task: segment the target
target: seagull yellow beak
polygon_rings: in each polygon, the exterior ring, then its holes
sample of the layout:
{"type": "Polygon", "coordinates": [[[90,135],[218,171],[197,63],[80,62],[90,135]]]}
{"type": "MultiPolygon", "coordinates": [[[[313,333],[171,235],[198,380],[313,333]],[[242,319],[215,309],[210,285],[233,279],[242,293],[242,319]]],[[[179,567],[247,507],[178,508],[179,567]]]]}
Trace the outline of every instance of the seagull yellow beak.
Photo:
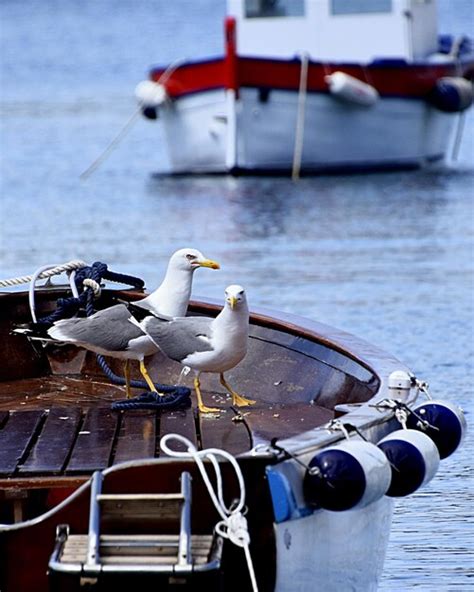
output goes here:
{"type": "Polygon", "coordinates": [[[212,260],[208,259],[205,259],[198,262],[198,263],[200,267],[207,267],[213,269],[220,269],[220,265],[216,262],[212,260]]]}
{"type": "Polygon", "coordinates": [[[229,297],[229,302],[231,309],[234,309],[238,301],[234,296],[230,296],[232,297],[229,297]]]}

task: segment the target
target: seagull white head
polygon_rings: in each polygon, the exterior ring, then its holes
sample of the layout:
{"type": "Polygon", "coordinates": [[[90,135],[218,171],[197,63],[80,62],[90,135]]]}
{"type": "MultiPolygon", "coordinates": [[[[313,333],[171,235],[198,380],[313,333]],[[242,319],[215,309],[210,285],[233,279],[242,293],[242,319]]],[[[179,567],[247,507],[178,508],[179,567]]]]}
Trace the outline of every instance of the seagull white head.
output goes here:
{"type": "Polygon", "coordinates": [[[231,309],[237,308],[245,304],[246,304],[246,296],[245,291],[243,287],[239,285],[231,285],[226,288],[225,293],[225,301],[229,305],[231,309]]]}
{"type": "Polygon", "coordinates": [[[215,261],[205,258],[203,254],[199,250],[191,248],[184,248],[175,252],[171,257],[169,263],[169,268],[178,269],[182,271],[193,271],[199,267],[207,267],[213,269],[220,269],[220,265],[215,261]]]}

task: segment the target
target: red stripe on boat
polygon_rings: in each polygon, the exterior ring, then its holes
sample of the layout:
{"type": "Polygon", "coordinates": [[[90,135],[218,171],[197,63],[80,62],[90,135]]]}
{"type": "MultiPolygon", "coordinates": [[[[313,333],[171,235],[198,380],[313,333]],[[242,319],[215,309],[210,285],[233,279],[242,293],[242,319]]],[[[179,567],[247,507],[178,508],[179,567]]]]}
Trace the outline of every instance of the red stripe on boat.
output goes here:
{"type": "MultiPolygon", "coordinates": [[[[277,60],[235,56],[232,52],[224,58],[184,64],[175,70],[165,84],[168,94],[175,99],[189,94],[222,88],[238,89],[244,87],[263,88],[298,91],[299,85],[301,64],[299,60],[277,60]]],[[[381,96],[392,96],[412,98],[421,98],[431,91],[437,80],[444,76],[467,75],[474,64],[467,63],[460,66],[461,73],[454,64],[426,65],[412,65],[388,61],[384,63],[365,66],[346,64],[326,64],[310,62],[308,71],[307,88],[308,92],[328,92],[328,87],[324,77],[336,71],[341,71],[375,87],[381,96]]],[[[153,69],[150,75],[151,80],[158,81],[165,68],[153,69]]]]}

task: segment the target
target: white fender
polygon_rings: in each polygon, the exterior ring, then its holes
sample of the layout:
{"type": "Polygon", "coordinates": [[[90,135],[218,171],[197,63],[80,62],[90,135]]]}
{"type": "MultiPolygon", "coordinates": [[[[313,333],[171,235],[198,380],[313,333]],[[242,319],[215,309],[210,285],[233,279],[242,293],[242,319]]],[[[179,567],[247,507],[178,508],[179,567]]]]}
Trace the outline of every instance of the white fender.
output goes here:
{"type": "Polygon", "coordinates": [[[373,105],[379,100],[379,94],[374,87],[356,78],[342,72],[338,71],[324,77],[331,94],[348,102],[368,107],[373,105]]]}
{"type": "Polygon", "coordinates": [[[154,108],[158,107],[166,101],[167,97],[166,89],[164,85],[146,79],[138,84],[135,89],[135,95],[140,104],[145,108],[154,108]]]}

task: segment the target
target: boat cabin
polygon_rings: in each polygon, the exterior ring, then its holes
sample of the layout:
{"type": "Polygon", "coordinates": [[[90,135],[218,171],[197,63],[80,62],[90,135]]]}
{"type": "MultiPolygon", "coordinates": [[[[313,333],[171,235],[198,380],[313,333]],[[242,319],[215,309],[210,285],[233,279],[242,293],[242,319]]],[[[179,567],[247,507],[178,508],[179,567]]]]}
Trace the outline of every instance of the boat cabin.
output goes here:
{"type": "Polygon", "coordinates": [[[437,12],[435,0],[227,0],[228,14],[236,19],[238,55],[256,57],[290,58],[306,52],[313,61],[348,62],[369,63],[379,58],[399,59],[408,61],[421,60],[437,52],[437,12]]]}

